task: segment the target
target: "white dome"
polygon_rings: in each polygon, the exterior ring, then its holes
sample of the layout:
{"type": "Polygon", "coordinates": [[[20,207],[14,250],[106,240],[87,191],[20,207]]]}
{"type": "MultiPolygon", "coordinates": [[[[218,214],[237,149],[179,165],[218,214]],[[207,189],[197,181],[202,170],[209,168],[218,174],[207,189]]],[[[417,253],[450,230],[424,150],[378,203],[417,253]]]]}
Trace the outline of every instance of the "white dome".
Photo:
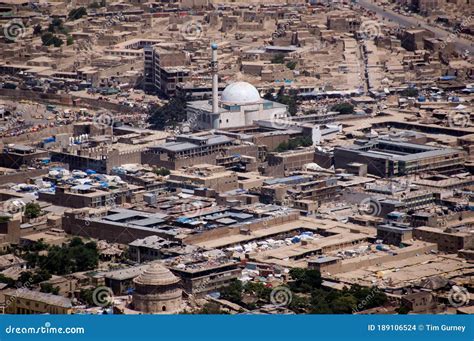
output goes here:
{"type": "Polygon", "coordinates": [[[226,87],[222,93],[221,97],[221,101],[225,103],[234,104],[249,104],[261,101],[260,95],[257,89],[252,85],[246,82],[237,82],[231,84],[226,87]]]}

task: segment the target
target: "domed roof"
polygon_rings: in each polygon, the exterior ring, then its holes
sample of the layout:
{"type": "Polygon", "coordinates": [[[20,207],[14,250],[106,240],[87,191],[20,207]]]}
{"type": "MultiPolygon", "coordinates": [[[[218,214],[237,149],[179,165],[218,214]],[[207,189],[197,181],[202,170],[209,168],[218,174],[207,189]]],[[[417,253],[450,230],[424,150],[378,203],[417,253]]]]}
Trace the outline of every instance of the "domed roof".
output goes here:
{"type": "Polygon", "coordinates": [[[225,103],[236,104],[249,104],[261,101],[260,95],[257,89],[252,85],[246,82],[236,82],[227,86],[222,93],[221,97],[221,101],[225,103]]]}
{"type": "Polygon", "coordinates": [[[143,285],[169,285],[179,283],[180,279],[174,275],[171,271],[162,265],[158,263],[153,263],[140,275],[133,280],[136,284],[143,285]]]}

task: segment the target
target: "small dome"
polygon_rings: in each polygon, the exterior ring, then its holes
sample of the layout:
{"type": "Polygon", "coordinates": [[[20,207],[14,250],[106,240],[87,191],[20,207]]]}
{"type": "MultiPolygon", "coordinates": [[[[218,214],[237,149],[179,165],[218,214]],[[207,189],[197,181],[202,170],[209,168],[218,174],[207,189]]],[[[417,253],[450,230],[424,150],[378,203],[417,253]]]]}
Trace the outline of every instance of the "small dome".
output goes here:
{"type": "Polygon", "coordinates": [[[169,285],[179,283],[180,279],[174,275],[171,271],[162,265],[158,263],[154,263],[149,266],[144,272],[133,280],[135,284],[144,285],[169,285]]]}
{"type": "Polygon", "coordinates": [[[238,82],[230,84],[226,87],[222,93],[221,97],[221,101],[225,103],[234,104],[249,104],[258,102],[262,101],[260,95],[257,89],[252,85],[246,82],[238,82]]]}

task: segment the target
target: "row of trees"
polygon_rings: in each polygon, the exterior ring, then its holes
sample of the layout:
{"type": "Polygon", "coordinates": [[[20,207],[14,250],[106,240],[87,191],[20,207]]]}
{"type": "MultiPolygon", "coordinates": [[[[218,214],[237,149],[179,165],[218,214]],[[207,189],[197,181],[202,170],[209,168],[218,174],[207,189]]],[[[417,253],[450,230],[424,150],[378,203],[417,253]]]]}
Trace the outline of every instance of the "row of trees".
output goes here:
{"type": "Polygon", "coordinates": [[[312,145],[312,141],[311,137],[307,136],[302,136],[304,137],[298,137],[290,139],[289,140],[288,142],[284,141],[278,145],[276,149],[274,150],[277,152],[283,152],[285,151],[297,149],[299,147],[308,147],[312,145]]]}
{"type": "Polygon", "coordinates": [[[345,102],[343,103],[336,104],[332,106],[331,105],[330,111],[337,112],[340,114],[345,115],[354,113],[354,105],[350,104],[352,103],[345,102]]]}
{"type": "Polygon", "coordinates": [[[168,103],[162,106],[155,105],[150,108],[149,113],[148,121],[154,129],[162,130],[168,127],[176,127],[180,123],[185,121],[187,117],[186,112],[186,98],[178,96],[177,97],[171,98],[168,103]]]}
{"type": "MultiPolygon", "coordinates": [[[[322,281],[321,274],[316,270],[295,268],[290,271],[290,275],[292,279],[288,284],[288,289],[291,290],[292,296],[287,308],[297,313],[324,314],[350,314],[359,307],[363,307],[363,309],[368,309],[386,304],[388,300],[386,295],[376,288],[367,288],[355,285],[350,288],[345,288],[342,290],[334,290],[322,286],[322,281]]],[[[255,283],[249,282],[244,284],[236,279],[232,284],[221,291],[221,297],[249,309],[257,308],[269,303],[272,289],[260,283],[255,283]]]]}
{"type": "MultiPolygon", "coordinates": [[[[274,55],[271,61],[274,64],[284,64],[285,62],[285,58],[284,54],[279,53],[274,55]]],[[[291,60],[286,63],[286,67],[291,70],[293,70],[295,69],[297,65],[297,61],[293,60],[291,60]]]]}
{"type": "MultiPolygon", "coordinates": [[[[42,44],[45,46],[50,46],[59,47],[63,45],[65,41],[61,38],[61,34],[62,35],[66,36],[66,41],[67,45],[72,45],[74,41],[73,37],[69,35],[68,29],[63,25],[64,23],[61,18],[53,18],[46,32],[44,32],[40,24],[35,25],[32,33],[36,36],[41,35],[42,44]]],[[[81,18],[87,15],[87,11],[85,7],[80,7],[70,11],[68,15],[68,19],[73,21],[81,18]]]]}
{"type": "Polygon", "coordinates": [[[46,255],[40,250],[25,250],[23,257],[27,260],[30,267],[38,267],[49,272],[49,273],[57,275],[63,275],[75,272],[91,270],[97,267],[99,259],[99,253],[95,242],[90,242],[84,243],[79,237],[74,237],[69,243],[61,246],[47,246],[47,251],[46,255]]]}
{"type": "Polygon", "coordinates": [[[298,111],[297,100],[297,92],[295,89],[291,89],[287,92],[284,86],[281,86],[275,96],[274,93],[275,89],[269,89],[262,98],[284,104],[288,106],[288,112],[291,116],[295,116],[298,111]]]}

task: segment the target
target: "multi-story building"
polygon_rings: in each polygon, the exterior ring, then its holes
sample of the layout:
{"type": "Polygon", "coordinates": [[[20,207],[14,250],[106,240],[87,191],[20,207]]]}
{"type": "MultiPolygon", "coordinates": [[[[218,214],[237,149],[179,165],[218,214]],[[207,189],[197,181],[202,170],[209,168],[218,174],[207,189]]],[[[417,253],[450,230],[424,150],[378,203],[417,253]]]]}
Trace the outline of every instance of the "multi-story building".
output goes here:
{"type": "Polygon", "coordinates": [[[49,154],[47,151],[24,145],[10,145],[4,147],[3,151],[0,155],[0,167],[4,167],[9,168],[18,169],[22,166],[30,166],[37,160],[43,158],[48,158],[49,154]]]}
{"type": "Polygon", "coordinates": [[[16,290],[8,290],[3,293],[5,297],[5,313],[10,314],[72,314],[72,304],[70,299],[61,296],[29,290],[25,288],[21,288],[16,290]]]}
{"type": "Polygon", "coordinates": [[[183,267],[176,266],[169,268],[173,273],[181,278],[184,291],[189,294],[198,295],[203,295],[219,289],[228,285],[241,276],[242,271],[238,262],[232,261],[225,261],[217,260],[213,262],[204,262],[193,264],[194,263],[188,264],[183,267]]]}
{"type": "Polygon", "coordinates": [[[240,157],[244,155],[257,158],[258,152],[258,146],[251,143],[240,143],[234,138],[225,135],[208,134],[178,135],[175,140],[166,143],[151,147],[142,154],[142,163],[162,167],[173,170],[198,164],[219,164],[224,162],[226,158],[236,155],[240,157]]]}
{"type": "Polygon", "coordinates": [[[238,177],[236,172],[225,170],[224,166],[217,166],[204,164],[202,165],[195,165],[182,170],[171,171],[168,182],[174,186],[178,187],[182,184],[195,187],[212,189],[218,192],[225,192],[239,188],[238,181],[238,177]]]}
{"type": "Polygon", "coordinates": [[[178,242],[174,241],[170,241],[155,235],[153,235],[142,239],[138,239],[128,244],[129,248],[129,254],[130,259],[139,263],[161,259],[166,257],[163,251],[168,248],[177,246],[182,245],[178,242]]]}
{"type": "Polygon", "coordinates": [[[148,46],[144,48],[144,64],[145,90],[158,93],[167,97],[175,96],[176,86],[179,83],[187,81],[190,74],[190,70],[187,66],[189,63],[189,57],[187,53],[181,49],[177,49],[166,47],[148,46]]]}
{"type": "Polygon", "coordinates": [[[347,147],[336,147],[334,150],[334,162],[336,168],[346,168],[350,163],[357,162],[367,164],[368,169],[368,173],[382,177],[388,177],[422,173],[422,172],[433,171],[449,174],[463,169],[466,153],[462,150],[447,148],[441,148],[418,144],[393,141],[381,139],[376,139],[368,141],[357,141],[354,145],[347,147]]]}

